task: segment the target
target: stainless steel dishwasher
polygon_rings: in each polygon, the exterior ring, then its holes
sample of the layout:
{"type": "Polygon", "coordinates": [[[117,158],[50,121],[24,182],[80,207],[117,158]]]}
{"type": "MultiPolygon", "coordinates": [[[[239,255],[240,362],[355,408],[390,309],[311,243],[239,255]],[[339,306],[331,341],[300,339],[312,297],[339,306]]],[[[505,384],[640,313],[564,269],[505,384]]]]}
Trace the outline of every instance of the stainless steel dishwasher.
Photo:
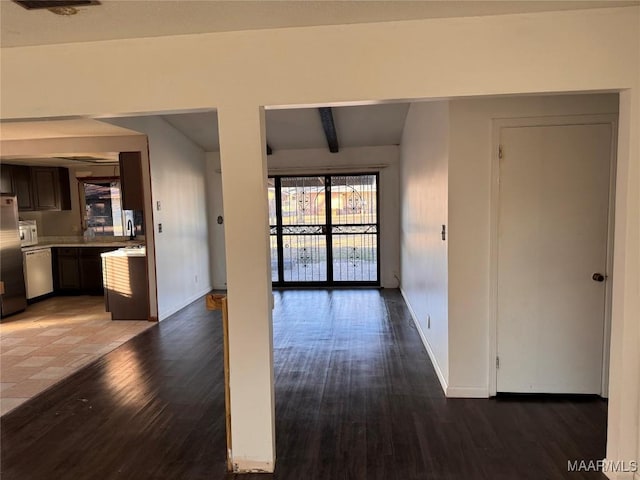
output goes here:
{"type": "Polygon", "coordinates": [[[27,299],[32,299],[53,292],[52,257],[51,248],[43,248],[24,252],[24,272],[26,288],[26,295],[27,299]]]}

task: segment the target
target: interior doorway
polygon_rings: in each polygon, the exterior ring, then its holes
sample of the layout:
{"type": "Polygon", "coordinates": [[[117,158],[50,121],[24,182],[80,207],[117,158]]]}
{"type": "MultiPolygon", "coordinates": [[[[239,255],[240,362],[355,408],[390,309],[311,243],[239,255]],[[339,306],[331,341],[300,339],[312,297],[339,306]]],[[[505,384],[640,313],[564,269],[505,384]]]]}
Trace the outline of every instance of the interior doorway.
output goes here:
{"type": "Polygon", "coordinates": [[[378,174],[366,174],[287,176],[269,177],[268,189],[271,242],[271,262],[273,286],[323,286],[342,285],[379,286],[380,282],[378,174]]]}

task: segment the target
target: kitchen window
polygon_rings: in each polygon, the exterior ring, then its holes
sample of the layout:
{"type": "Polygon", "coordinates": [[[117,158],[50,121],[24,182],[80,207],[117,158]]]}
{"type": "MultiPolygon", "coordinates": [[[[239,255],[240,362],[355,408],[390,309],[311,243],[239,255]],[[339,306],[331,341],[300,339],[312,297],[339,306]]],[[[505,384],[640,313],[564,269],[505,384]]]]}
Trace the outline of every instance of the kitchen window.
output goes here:
{"type": "Polygon", "coordinates": [[[144,233],[143,220],[143,215],[141,211],[127,210],[122,209],[120,178],[116,177],[87,177],[78,179],[79,185],[80,208],[82,213],[82,229],[86,236],[125,236],[144,233]]]}

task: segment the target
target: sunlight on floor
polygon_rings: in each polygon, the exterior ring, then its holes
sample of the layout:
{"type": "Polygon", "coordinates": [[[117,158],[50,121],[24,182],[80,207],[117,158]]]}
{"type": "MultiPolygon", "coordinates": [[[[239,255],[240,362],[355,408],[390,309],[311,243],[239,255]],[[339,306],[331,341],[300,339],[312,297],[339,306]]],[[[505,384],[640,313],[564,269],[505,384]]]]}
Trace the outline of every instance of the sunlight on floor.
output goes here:
{"type": "Polygon", "coordinates": [[[8,318],[0,326],[0,416],[6,413],[119,346],[155,324],[144,321],[112,321],[109,314],[105,311],[103,298],[98,296],[79,296],[75,297],[54,297],[29,306],[27,311],[8,318]]]}

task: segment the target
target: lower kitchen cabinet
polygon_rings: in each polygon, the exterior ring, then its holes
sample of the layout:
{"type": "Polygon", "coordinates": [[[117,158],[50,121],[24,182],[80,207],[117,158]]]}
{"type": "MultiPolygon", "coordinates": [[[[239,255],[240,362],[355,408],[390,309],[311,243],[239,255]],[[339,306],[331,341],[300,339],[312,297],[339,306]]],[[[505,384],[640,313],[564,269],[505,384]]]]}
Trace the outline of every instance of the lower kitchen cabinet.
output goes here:
{"type": "Polygon", "coordinates": [[[100,254],[108,250],[101,248],[87,247],[79,248],[79,265],[81,289],[85,291],[99,294],[103,294],[102,262],[100,254]]]}
{"type": "Polygon", "coordinates": [[[80,276],[78,256],[78,248],[73,247],[54,248],[54,257],[56,260],[55,264],[57,267],[57,275],[54,275],[54,290],[57,292],[75,292],[80,290],[80,276]]]}
{"type": "Polygon", "coordinates": [[[93,247],[59,247],[53,249],[55,257],[54,265],[57,271],[54,274],[54,285],[56,293],[65,294],[87,294],[102,295],[104,291],[102,279],[102,261],[100,255],[105,252],[114,250],[113,248],[93,247]]]}
{"type": "Polygon", "coordinates": [[[114,253],[103,255],[103,264],[105,292],[105,309],[110,312],[113,320],[148,320],[150,315],[149,308],[149,301],[146,257],[142,255],[130,255],[114,253]]]}

